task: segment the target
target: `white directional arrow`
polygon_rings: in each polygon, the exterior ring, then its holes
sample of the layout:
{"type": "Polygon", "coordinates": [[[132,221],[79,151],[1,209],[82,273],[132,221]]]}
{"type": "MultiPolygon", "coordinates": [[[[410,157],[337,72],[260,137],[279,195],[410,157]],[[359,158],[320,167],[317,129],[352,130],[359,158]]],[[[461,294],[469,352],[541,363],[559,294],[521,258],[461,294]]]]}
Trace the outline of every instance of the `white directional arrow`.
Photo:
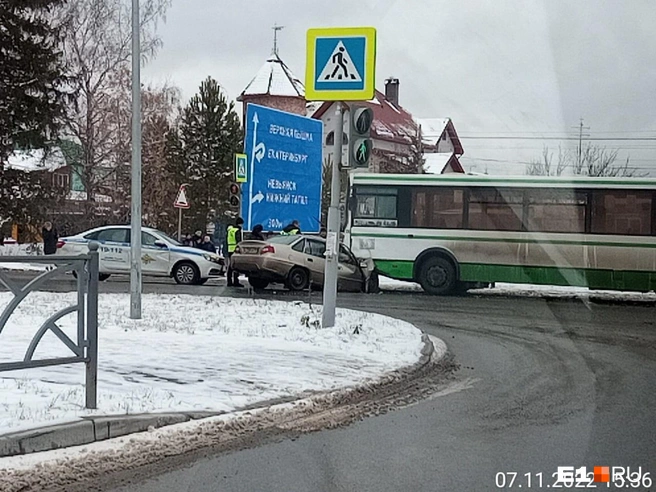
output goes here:
{"type": "MultiPolygon", "coordinates": [[[[259,146],[257,143],[257,128],[259,121],[257,112],[255,112],[253,116],[253,136],[252,153],[250,162],[249,187],[249,197],[253,197],[254,167],[254,163],[257,157],[258,163],[263,158],[265,151],[264,145],[261,142],[259,146]]],[[[249,200],[248,219],[246,226],[249,231],[252,226],[252,209],[253,199],[249,200]]]]}
{"type": "Polygon", "coordinates": [[[264,198],[264,196],[261,191],[257,191],[259,192],[254,196],[253,196],[251,201],[254,202],[261,202],[264,198]]]}

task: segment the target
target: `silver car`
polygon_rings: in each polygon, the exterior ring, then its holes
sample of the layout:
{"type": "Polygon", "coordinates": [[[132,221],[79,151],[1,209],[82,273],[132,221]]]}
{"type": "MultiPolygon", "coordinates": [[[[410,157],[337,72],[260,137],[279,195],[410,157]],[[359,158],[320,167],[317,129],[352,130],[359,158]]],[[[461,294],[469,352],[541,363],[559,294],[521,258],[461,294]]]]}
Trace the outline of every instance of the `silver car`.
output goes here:
{"type": "MultiPolygon", "coordinates": [[[[291,290],[300,291],[311,287],[322,287],[324,278],[326,241],[322,238],[306,235],[273,236],[265,241],[249,240],[240,242],[231,259],[234,268],[247,276],[251,285],[257,289],[264,289],[271,283],[282,283],[291,290]]],[[[338,274],[338,289],[348,291],[378,292],[378,275],[371,260],[358,260],[345,245],[340,244],[338,274]]]]}

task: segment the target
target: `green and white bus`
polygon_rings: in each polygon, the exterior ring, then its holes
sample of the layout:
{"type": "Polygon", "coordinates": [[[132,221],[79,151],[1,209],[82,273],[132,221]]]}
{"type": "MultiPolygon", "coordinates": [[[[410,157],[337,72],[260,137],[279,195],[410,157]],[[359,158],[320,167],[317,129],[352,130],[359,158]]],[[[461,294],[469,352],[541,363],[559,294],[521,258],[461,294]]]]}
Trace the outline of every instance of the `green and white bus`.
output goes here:
{"type": "Polygon", "coordinates": [[[401,175],[352,174],[348,221],[345,237],[357,257],[372,257],[380,274],[397,279],[418,282],[429,294],[447,294],[459,288],[501,282],[575,286],[603,289],[649,291],[656,289],[656,179],[610,178],[497,177],[460,175],[401,175]]]}

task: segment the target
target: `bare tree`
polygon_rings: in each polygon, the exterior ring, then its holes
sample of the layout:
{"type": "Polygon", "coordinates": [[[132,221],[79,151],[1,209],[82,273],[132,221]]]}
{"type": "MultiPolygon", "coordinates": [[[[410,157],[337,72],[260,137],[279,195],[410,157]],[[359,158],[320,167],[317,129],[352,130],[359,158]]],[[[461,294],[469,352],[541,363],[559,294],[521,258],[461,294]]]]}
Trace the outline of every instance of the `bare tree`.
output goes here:
{"type": "Polygon", "coordinates": [[[553,154],[547,146],[543,148],[542,158],[531,161],[527,170],[527,174],[532,175],[555,176],[560,176],[564,172],[572,158],[571,152],[564,150],[559,146],[557,163],[554,166],[553,159],[553,154]]]}
{"type": "Polygon", "coordinates": [[[578,175],[605,177],[640,177],[646,175],[643,173],[639,173],[637,168],[629,166],[630,159],[628,156],[623,164],[616,164],[619,149],[610,151],[603,147],[596,146],[589,143],[582,150],[580,160],[574,164],[574,173],[578,175]]]}
{"type": "MultiPolygon", "coordinates": [[[[121,104],[126,100],[121,93],[125,88],[125,79],[129,80],[131,56],[131,8],[129,0],[78,0],[68,2],[58,12],[63,34],[63,50],[67,66],[74,81],[73,88],[78,95],[77,105],[68,112],[67,121],[68,131],[82,146],[80,177],[87,193],[87,218],[94,215],[95,196],[105,190],[116,190],[117,176],[129,166],[129,156],[126,152],[126,138],[125,113],[130,110],[121,104]]],[[[153,57],[162,42],[155,32],[156,26],[170,4],[170,0],[142,0],[140,14],[142,63],[153,57]]]]}
{"type": "Polygon", "coordinates": [[[553,162],[554,156],[547,146],[543,149],[542,158],[532,161],[527,168],[527,175],[544,175],[559,176],[563,174],[566,169],[571,169],[573,175],[596,177],[640,177],[646,175],[638,172],[638,169],[629,165],[630,160],[628,156],[623,164],[616,164],[619,149],[609,150],[603,147],[589,143],[582,150],[580,156],[568,150],[564,150],[559,147],[556,165],[553,162]]]}

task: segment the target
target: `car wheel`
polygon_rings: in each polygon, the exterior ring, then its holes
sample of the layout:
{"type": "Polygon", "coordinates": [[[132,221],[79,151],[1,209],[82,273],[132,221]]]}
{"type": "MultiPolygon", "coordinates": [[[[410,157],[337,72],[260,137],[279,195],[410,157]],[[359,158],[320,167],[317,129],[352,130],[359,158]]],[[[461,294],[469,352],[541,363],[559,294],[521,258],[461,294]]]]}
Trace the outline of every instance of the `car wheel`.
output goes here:
{"type": "Polygon", "coordinates": [[[440,256],[432,256],[421,263],[418,278],[420,284],[424,291],[432,295],[446,295],[452,292],[457,282],[455,268],[452,262],[440,256]]]}
{"type": "Polygon", "coordinates": [[[307,289],[309,285],[310,280],[308,271],[300,267],[293,267],[289,273],[287,279],[287,285],[290,290],[301,291],[307,289]]]}
{"type": "Polygon", "coordinates": [[[197,284],[200,278],[200,275],[197,267],[192,263],[188,262],[184,262],[177,265],[176,266],[173,273],[173,276],[177,284],[190,285],[197,284]]]}
{"type": "Polygon", "coordinates": [[[266,280],[259,278],[253,277],[249,277],[248,280],[249,284],[254,288],[252,289],[262,290],[266,288],[269,284],[270,282],[266,280]]]}

